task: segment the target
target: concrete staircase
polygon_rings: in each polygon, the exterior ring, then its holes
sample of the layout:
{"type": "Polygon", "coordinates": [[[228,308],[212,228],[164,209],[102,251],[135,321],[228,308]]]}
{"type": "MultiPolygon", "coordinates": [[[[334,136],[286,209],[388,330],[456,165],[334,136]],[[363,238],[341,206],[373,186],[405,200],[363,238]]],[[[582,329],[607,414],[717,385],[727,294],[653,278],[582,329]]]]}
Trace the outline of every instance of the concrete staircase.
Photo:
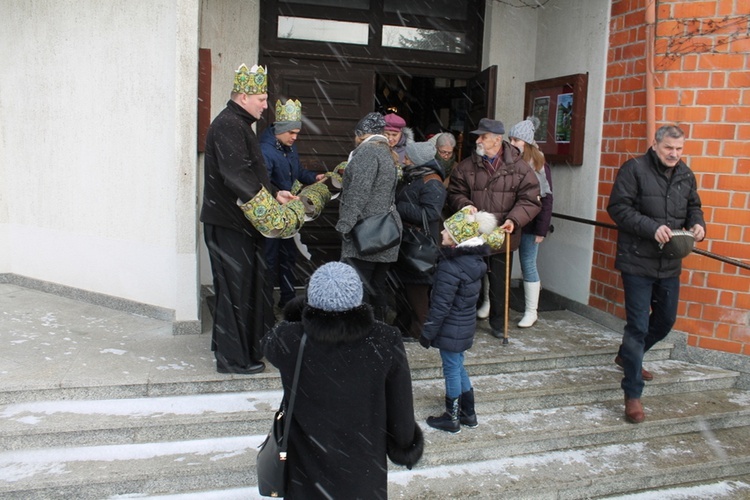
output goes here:
{"type": "MultiPolygon", "coordinates": [[[[389,477],[389,498],[427,499],[454,498],[564,499],[569,498],[750,498],[750,393],[735,388],[738,373],[670,359],[672,344],[661,343],[647,356],[646,367],[655,374],[644,394],[647,421],[637,426],[624,422],[620,370],[612,363],[621,335],[568,311],[545,311],[534,329],[510,331],[511,342],[504,346],[488,334],[486,322],[481,323],[475,345],[466,355],[475,390],[480,426],[455,435],[433,430],[423,424],[427,446],[422,461],[411,471],[392,465],[389,477]]],[[[189,380],[153,382],[0,389],[0,498],[256,498],[255,455],[282,395],[277,371],[271,369],[257,376],[232,376],[204,373],[189,380]]],[[[441,412],[444,391],[438,352],[412,343],[406,345],[412,369],[416,412],[420,422],[441,412]]]]}

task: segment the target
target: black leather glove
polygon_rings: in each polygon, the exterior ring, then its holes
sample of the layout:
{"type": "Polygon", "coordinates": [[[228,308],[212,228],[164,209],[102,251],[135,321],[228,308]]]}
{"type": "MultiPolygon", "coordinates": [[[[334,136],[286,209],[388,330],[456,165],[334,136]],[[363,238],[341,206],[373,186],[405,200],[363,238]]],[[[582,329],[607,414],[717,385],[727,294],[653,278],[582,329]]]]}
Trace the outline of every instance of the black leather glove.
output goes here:
{"type": "Polygon", "coordinates": [[[429,349],[432,342],[423,335],[421,335],[419,339],[419,341],[420,345],[426,349],[429,349]]]}

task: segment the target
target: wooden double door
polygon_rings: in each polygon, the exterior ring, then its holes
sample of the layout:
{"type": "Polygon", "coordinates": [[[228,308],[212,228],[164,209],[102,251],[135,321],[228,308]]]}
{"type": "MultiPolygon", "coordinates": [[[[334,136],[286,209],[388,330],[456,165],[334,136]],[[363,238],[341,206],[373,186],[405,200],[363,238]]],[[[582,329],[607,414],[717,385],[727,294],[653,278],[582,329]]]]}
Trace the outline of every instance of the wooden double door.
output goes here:
{"type": "MultiPolygon", "coordinates": [[[[422,140],[438,128],[450,131],[465,143],[459,147],[464,157],[470,152],[475,138],[469,134],[483,117],[494,116],[496,67],[491,67],[479,74],[442,74],[434,70],[400,68],[382,69],[370,64],[358,63],[344,64],[340,61],[305,59],[288,60],[271,58],[261,62],[269,67],[269,107],[259,129],[269,126],[274,122],[274,105],[277,100],[298,99],[302,102],[303,122],[302,130],[296,144],[303,167],[318,172],[332,171],[341,161],[346,161],[350,152],[354,147],[354,128],[362,117],[372,111],[397,112],[414,131],[416,140],[422,140]]],[[[305,275],[324,262],[340,259],[340,240],[334,229],[338,216],[338,204],[335,199],[326,208],[321,216],[314,221],[306,223],[301,233],[303,242],[312,256],[312,260],[298,259],[300,271],[305,275]]]]}

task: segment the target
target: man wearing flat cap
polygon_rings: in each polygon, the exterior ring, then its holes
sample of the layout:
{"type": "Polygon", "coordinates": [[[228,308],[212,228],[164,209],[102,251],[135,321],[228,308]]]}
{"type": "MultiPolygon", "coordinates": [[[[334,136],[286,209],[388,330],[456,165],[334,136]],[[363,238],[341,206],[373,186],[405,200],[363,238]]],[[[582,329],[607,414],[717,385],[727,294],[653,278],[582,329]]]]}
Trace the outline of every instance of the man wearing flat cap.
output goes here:
{"type": "MultiPolygon", "coordinates": [[[[476,130],[470,132],[477,135],[476,149],[454,168],[448,188],[448,205],[453,213],[469,206],[472,212],[483,211],[492,213],[497,219],[501,228],[510,235],[511,252],[519,247],[522,227],[529,223],[541,210],[539,183],[533,170],[522,158],[519,150],[503,139],[504,126],[501,121],[482,117],[476,130]]],[[[490,312],[489,319],[492,335],[502,339],[505,328],[505,278],[506,256],[504,249],[489,256],[489,282],[490,312]]],[[[512,266],[512,252],[508,257],[512,266]]]]}

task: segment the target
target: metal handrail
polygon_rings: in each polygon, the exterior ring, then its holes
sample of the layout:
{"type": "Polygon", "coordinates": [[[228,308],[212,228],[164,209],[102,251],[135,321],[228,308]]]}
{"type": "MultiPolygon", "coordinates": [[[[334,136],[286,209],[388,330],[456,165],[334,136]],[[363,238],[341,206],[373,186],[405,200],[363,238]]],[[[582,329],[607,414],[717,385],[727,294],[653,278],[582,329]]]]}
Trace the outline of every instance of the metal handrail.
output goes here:
{"type": "MultiPolygon", "coordinates": [[[[750,270],[750,265],[739,260],[727,257],[694,247],[692,252],[729,264],[731,264],[746,270],[750,270]]],[[[553,212],[551,216],[558,218],[605,228],[617,230],[617,226],[613,224],[601,222],[553,212]]]]}

